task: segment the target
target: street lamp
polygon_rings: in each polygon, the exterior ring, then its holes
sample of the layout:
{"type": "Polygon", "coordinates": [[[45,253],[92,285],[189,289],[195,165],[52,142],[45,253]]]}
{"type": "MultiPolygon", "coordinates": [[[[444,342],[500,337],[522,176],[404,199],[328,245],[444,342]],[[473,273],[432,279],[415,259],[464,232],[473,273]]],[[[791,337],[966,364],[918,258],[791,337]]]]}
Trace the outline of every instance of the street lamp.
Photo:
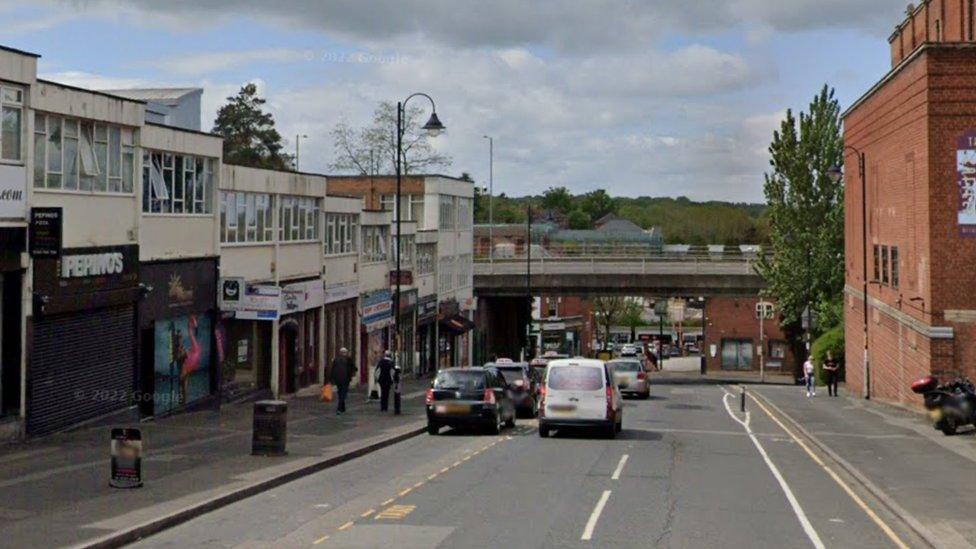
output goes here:
{"type": "Polygon", "coordinates": [[[304,134],[296,134],[295,151],[295,170],[300,172],[300,165],[299,161],[300,153],[300,140],[304,138],[306,140],[308,136],[304,134]]]}
{"type": "MultiPolygon", "coordinates": [[[[865,154],[854,147],[849,145],[844,147],[844,152],[849,151],[857,155],[858,165],[858,174],[861,182],[862,214],[862,270],[863,334],[863,375],[864,379],[863,398],[870,399],[870,369],[868,345],[868,255],[866,173],[866,167],[865,154]]],[[[835,165],[826,170],[828,177],[835,183],[841,181],[844,175],[842,167],[835,165]]]]}
{"type": "Polygon", "coordinates": [[[489,226],[488,230],[489,238],[489,262],[492,263],[494,246],[493,239],[493,137],[486,135],[482,136],[489,141],[489,188],[488,193],[489,207],[489,226]]]}
{"type": "MultiPolygon", "coordinates": [[[[405,131],[405,108],[408,101],[413,98],[419,96],[426,98],[432,106],[432,114],[422,129],[432,136],[438,135],[444,131],[445,127],[438,118],[434,101],[430,96],[424,93],[415,93],[410,95],[403,101],[397,103],[396,152],[396,193],[395,197],[396,255],[394,310],[394,347],[396,355],[397,373],[402,362],[401,352],[400,315],[401,285],[401,254],[403,245],[401,231],[401,189],[403,154],[402,142],[405,131]]],[[[400,386],[398,378],[396,385],[395,400],[395,413],[399,413],[399,400],[400,386]]]]}

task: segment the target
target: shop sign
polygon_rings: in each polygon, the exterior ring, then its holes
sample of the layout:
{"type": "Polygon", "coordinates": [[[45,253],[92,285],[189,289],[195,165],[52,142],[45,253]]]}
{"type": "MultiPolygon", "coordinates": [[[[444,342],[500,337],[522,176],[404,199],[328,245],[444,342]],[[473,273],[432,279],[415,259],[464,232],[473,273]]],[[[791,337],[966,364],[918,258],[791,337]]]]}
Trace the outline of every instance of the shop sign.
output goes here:
{"type": "Polygon", "coordinates": [[[30,254],[34,257],[59,257],[62,251],[63,209],[59,207],[36,207],[31,209],[29,244],[30,254]]]}
{"type": "Polygon", "coordinates": [[[361,307],[362,324],[370,331],[388,325],[392,320],[392,296],[390,290],[384,289],[362,296],[361,307]]]}
{"type": "MultiPolygon", "coordinates": [[[[399,285],[413,285],[413,276],[412,271],[400,270],[399,273],[399,285]]],[[[397,285],[397,271],[394,270],[389,273],[390,282],[389,283],[391,287],[397,285]]]]}
{"type": "Polygon", "coordinates": [[[963,237],[976,237],[976,130],[970,130],[960,136],[957,140],[956,156],[957,168],[956,178],[958,198],[957,219],[959,234],[963,237]]]}
{"type": "Polygon", "coordinates": [[[89,292],[104,292],[111,290],[133,288],[139,283],[138,262],[138,246],[131,245],[64,249],[61,258],[43,256],[35,258],[35,290],[53,296],[64,296],[89,292]]]}
{"type": "Polygon", "coordinates": [[[420,322],[426,321],[434,318],[437,314],[438,304],[436,295],[432,295],[419,299],[417,306],[417,321],[420,322]]]}
{"type": "Polygon", "coordinates": [[[325,287],[325,303],[328,304],[355,298],[359,296],[359,282],[348,282],[346,283],[336,284],[325,287]]]}
{"type": "Polygon", "coordinates": [[[26,170],[25,166],[5,165],[0,165],[0,218],[13,218],[23,220],[27,211],[26,190],[26,170]]]}
{"type": "Polygon", "coordinates": [[[458,302],[454,299],[450,299],[440,303],[438,309],[439,313],[441,317],[445,317],[452,316],[458,314],[459,310],[458,302]]]}
{"type": "Polygon", "coordinates": [[[325,304],[325,290],[321,279],[295,283],[284,286],[281,290],[282,294],[281,303],[281,314],[287,314],[304,311],[320,307],[325,304]]]}
{"type": "Polygon", "coordinates": [[[237,319],[248,320],[274,320],[278,319],[282,298],[282,292],[280,287],[271,285],[256,285],[246,284],[241,278],[226,278],[219,281],[219,304],[222,311],[233,311],[237,319]]]}
{"type": "Polygon", "coordinates": [[[542,324],[542,331],[560,331],[566,329],[566,322],[549,322],[542,324]]]}
{"type": "Polygon", "coordinates": [[[418,290],[414,289],[400,292],[400,298],[399,311],[401,315],[411,311],[417,306],[418,290]]]}
{"type": "Polygon", "coordinates": [[[215,307],[216,287],[216,272],[217,268],[215,259],[196,259],[198,260],[172,261],[140,264],[140,282],[149,290],[140,303],[141,318],[146,321],[208,311],[215,307]]]}

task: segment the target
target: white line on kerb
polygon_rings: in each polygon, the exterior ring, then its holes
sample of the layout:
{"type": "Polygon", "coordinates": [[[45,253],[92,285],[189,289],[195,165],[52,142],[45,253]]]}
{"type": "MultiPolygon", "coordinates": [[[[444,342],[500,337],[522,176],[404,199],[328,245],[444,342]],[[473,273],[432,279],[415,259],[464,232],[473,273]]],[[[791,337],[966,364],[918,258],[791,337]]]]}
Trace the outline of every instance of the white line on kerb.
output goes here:
{"type": "Polygon", "coordinates": [[[750,412],[745,412],[745,421],[739,419],[730,407],[728,398],[733,395],[723,389],[723,403],[730,417],[742,426],[762,457],[768,467],[779,484],[806,534],[815,548],[820,549],[825,549],[825,545],[808,519],[803,509],[778,469],[769,457],[764,448],[752,431],[750,424],[750,412]]]}
{"type": "Polygon", "coordinates": [[[611,493],[611,490],[605,490],[602,494],[591,514],[586,524],[580,540],[587,541],[591,539],[598,520],[604,508],[611,493]]]}
{"type": "Polygon", "coordinates": [[[629,457],[629,454],[624,454],[621,458],[615,470],[612,475],[611,480],[619,480],[620,476],[625,465],[629,457]]]}

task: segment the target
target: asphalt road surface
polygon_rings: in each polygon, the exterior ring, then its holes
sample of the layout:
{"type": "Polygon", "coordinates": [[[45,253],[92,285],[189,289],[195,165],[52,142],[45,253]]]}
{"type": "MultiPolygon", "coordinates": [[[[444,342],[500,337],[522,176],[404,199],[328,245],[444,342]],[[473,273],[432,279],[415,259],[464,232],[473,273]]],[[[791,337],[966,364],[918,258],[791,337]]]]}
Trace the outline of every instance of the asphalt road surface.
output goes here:
{"type": "Polygon", "coordinates": [[[815,452],[750,400],[748,414],[738,413],[738,390],[717,385],[655,384],[652,400],[626,400],[623,433],[611,441],[591,433],[559,433],[548,439],[538,438],[535,420],[520,420],[516,428],[495,436],[447,431],[438,436],[421,436],[216,511],[142,541],[137,547],[513,547],[920,547],[910,531],[815,452]]]}

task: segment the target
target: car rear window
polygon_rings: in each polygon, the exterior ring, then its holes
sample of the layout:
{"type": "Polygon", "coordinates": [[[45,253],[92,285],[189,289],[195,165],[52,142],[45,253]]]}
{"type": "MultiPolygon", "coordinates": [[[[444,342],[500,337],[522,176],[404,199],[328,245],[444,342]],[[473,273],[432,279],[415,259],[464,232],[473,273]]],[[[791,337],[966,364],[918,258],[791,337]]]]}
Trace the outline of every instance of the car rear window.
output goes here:
{"type": "Polygon", "coordinates": [[[434,384],[434,389],[446,389],[466,391],[467,390],[476,390],[484,388],[484,371],[471,370],[473,371],[452,371],[440,372],[435,379],[434,384]]]}
{"type": "Polygon", "coordinates": [[[628,361],[626,362],[615,362],[611,363],[611,365],[615,371],[622,372],[640,372],[640,365],[638,362],[628,361]]]}
{"type": "Polygon", "coordinates": [[[517,379],[518,380],[525,380],[525,376],[523,368],[498,368],[507,383],[511,385],[515,383],[517,379]]]}
{"type": "Polygon", "coordinates": [[[599,390],[603,388],[604,384],[604,376],[601,368],[589,366],[562,366],[549,369],[547,386],[554,390],[599,390]]]}

